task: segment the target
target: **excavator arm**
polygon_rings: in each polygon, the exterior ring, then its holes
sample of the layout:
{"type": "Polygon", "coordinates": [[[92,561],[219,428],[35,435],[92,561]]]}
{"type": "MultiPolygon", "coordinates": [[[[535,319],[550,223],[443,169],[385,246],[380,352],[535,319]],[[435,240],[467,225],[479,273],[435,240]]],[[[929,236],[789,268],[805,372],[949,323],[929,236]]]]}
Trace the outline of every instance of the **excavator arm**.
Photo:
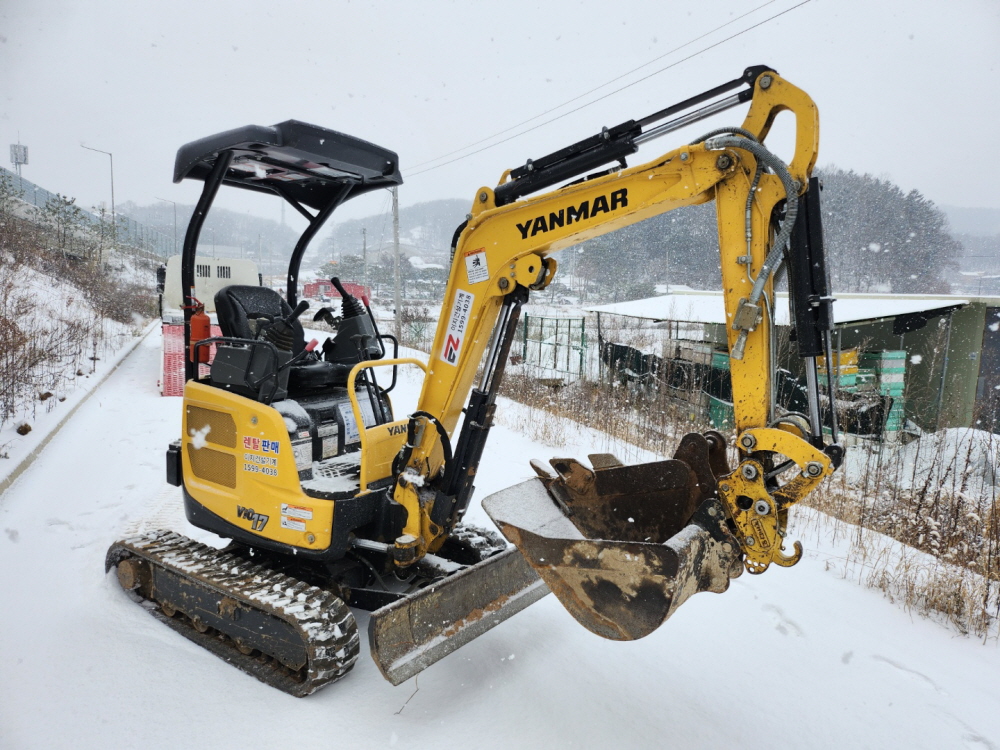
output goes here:
{"type": "MultiPolygon", "coordinates": [[[[739,464],[728,468],[724,437],[716,433],[686,437],[673,460],[624,467],[613,456],[591,456],[592,470],[571,459],[553,459],[556,476],[536,464],[539,478],[486,499],[483,506],[572,613],[594,631],[611,638],[637,638],[659,625],[687,596],[701,590],[723,591],[743,565],[750,573],[762,573],[770,564],[793,565],[802,553],[797,541],[790,553],[783,546],[788,509],[834,470],[843,452],[836,443],[824,449],[813,355],[810,416],[775,416],[773,385],[773,275],[784,261],[802,209],[819,196],[810,176],[818,154],[818,111],[809,96],[766,67],[749,68],[742,77],[640,121],[630,121],[503,175],[497,188],[481,187],[465,224],[457,231],[448,286],[416,413],[407,422],[406,439],[393,441],[384,429],[370,438],[385,445],[377,454],[387,456],[395,448],[396,501],[406,508],[408,521],[393,550],[401,568],[436,550],[466,509],[492,417],[494,401],[521,307],[531,290],[543,289],[556,275],[555,252],[682,206],[716,201],[739,464]],[[626,167],[625,159],[643,142],[746,101],[751,103],[741,127],[718,130],[639,166],[626,167]],[[789,164],[782,163],[763,144],[778,113],[788,110],[795,118],[795,148],[789,164]],[[530,193],[614,161],[614,167],[536,196],[530,193]],[[453,446],[451,439],[464,410],[466,420],[453,446]],[[779,486],[794,466],[796,476],[779,486]],[[652,121],[674,117],[651,129],[652,121]]],[[[829,328],[829,290],[813,282],[802,296],[801,308],[824,310],[829,328]]],[[[809,259],[791,269],[809,272],[809,259]]]]}

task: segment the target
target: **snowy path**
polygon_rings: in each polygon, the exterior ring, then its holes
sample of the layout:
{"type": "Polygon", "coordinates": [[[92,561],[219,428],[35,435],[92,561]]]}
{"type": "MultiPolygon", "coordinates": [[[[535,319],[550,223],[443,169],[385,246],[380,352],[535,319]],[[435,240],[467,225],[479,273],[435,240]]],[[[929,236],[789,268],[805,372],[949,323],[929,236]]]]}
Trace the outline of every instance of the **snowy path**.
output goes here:
{"type": "MultiPolygon", "coordinates": [[[[961,637],[931,622],[913,618],[880,596],[825,571],[822,552],[809,552],[798,568],[738,579],[726,595],[699,594],[665,626],[642,642],[608,643],[580,628],[551,596],[421,674],[397,689],[383,680],[363,647],[358,666],[345,680],[306,699],[294,699],[256,682],[161,625],[124,596],[113,576],[102,575],[105,549],[125,528],[171,512],[153,507],[163,488],[163,451],[176,432],[181,401],[157,395],[159,337],[154,334],[145,341],[50,444],[43,455],[0,500],[0,746],[6,749],[142,747],[431,748],[695,748],[784,746],[818,748],[1000,748],[1000,649],[961,637]]],[[[498,426],[481,470],[478,497],[530,476],[527,459],[579,451],[547,448],[498,426]]],[[[470,520],[485,520],[477,506],[470,520]]]]}

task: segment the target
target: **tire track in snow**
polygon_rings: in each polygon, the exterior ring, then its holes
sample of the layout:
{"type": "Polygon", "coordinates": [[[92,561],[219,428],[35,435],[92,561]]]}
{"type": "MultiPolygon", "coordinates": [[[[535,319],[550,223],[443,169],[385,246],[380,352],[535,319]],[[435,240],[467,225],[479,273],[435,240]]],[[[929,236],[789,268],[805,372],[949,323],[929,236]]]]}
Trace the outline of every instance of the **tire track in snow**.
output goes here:
{"type": "Polygon", "coordinates": [[[947,695],[947,692],[940,687],[930,678],[926,675],[918,671],[905,666],[889,658],[877,654],[872,656],[872,659],[888,665],[901,672],[925,684],[930,687],[935,691],[943,695],[947,695]]]}

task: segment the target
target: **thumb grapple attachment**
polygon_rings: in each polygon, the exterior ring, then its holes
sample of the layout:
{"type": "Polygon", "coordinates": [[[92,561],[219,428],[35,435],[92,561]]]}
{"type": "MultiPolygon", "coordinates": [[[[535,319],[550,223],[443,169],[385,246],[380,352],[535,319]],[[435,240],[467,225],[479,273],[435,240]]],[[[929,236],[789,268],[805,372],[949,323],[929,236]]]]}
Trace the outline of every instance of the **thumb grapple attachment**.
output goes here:
{"type": "Polygon", "coordinates": [[[730,531],[723,505],[716,493],[715,477],[727,473],[724,438],[717,433],[685,435],[673,459],[626,467],[610,454],[590,455],[592,470],[573,459],[552,459],[555,477],[536,461],[531,464],[540,476],[483,499],[483,508],[573,616],[592,632],[612,640],[633,640],[646,636],[662,624],[688,597],[701,591],[725,592],[731,579],[742,573],[740,546],[730,531]]]}

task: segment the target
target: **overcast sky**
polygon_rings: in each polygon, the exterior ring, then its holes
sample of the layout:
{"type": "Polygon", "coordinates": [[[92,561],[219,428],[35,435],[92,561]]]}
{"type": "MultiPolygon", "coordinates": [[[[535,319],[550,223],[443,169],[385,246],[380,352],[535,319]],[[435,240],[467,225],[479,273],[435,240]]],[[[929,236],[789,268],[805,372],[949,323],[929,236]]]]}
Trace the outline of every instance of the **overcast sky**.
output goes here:
{"type": "MultiPolygon", "coordinates": [[[[819,164],[870,172],[947,205],[1000,208],[992,133],[1000,120],[1000,2],[993,0],[709,0],[478,3],[437,0],[406,2],[168,0],[161,2],[126,0],[0,0],[0,148],[19,141],[31,149],[24,176],[49,190],[73,196],[86,208],[110,199],[108,158],[80,147],[80,143],[114,153],[115,200],[196,202],[200,183],[172,184],[173,154],[185,142],[234,127],[299,119],[361,137],[399,152],[405,183],[399,191],[402,205],[440,198],[472,198],[478,186],[495,184],[503,171],[627,119],[640,117],[738,76],[747,65],[768,64],[811,95],[819,106],[822,126],[819,164]],[[419,165],[510,128],[513,135],[636,81],[617,93],[485,151],[419,175],[419,165]],[[559,105],[599,87],[566,107],[559,105]]],[[[221,204],[278,218],[278,202],[230,190],[221,204]]],[[[652,142],[639,153],[644,159],[677,147],[700,133],[682,131],[652,142]]],[[[342,217],[377,212],[386,204],[383,194],[373,194],[343,208],[342,217]]],[[[740,124],[743,112],[721,115],[722,124],[740,124]]]]}

